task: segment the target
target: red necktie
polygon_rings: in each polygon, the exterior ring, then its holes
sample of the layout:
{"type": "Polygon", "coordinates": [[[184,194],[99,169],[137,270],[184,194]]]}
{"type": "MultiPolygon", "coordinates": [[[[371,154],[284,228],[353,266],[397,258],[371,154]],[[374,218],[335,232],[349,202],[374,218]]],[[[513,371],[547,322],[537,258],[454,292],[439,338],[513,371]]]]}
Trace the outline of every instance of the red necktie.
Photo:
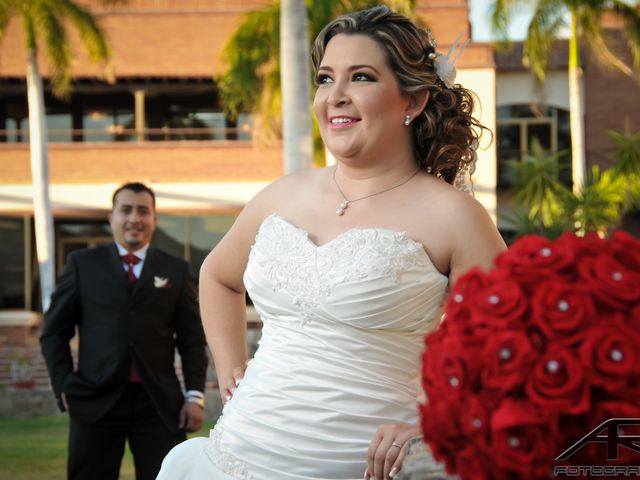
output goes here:
{"type": "Polygon", "coordinates": [[[122,256],[122,260],[126,263],[128,267],[127,271],[129,283],[130,285],[134,284],[137,280],[134,272],[133,267],[141,261],[141,259],[132,253],[127,254],[122,256]]]}
{"type": "MultiPolygon", "coordinates": [[[[128,265],[127,272],[129,285],[132,285],[136,283],[137,279],[133,270],[133,267],[141,261],[141,259],[132,253],[127,254],[122,256],[122,260],[128,265]]],[[[139,375],[135,366],[132,361],[130,372],[129,381],[134,382],[140,382],[141,380],[139,375]]]]}

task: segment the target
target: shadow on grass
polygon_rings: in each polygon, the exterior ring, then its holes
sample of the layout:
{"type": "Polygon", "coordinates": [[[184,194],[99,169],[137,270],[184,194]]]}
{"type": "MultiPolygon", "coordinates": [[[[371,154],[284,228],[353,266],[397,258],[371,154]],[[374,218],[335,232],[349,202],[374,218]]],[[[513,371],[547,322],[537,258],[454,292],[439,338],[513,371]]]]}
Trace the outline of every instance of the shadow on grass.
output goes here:
{"type": "MultiPolygon", "coordinates": [[[[66,465],[68,426],[69,421],[67,415],[61,415],[17,418],[0,418],[0,480],[43,480],[62,479],[66,478],[66,465]]],[[[120,480],[134,480],[135,476],[132,457],[127,447],[121,469],[120,480]]],[[[188,436],[208,436],[208,431],[211,425],[205,424],[201,430],[188,436]]]]}

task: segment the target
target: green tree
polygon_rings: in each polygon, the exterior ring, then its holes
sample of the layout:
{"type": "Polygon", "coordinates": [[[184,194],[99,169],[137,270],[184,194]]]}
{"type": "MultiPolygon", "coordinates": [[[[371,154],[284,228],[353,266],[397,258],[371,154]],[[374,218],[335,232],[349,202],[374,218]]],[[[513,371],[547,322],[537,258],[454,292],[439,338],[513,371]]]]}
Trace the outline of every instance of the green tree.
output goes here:
{"type": "Polygon", "coordinates": [[[527,219],[535,224],[545,226],[551,226],[564,217],[563,202],[568,192],[564,184],[559,180],[562,169],[559,159],[564,155],[564,151],[549,154],[543,149],[538,140],[533,139],[531,152],[525,155],[524,161],[514,160],[507,161],[507,172],[516,188],[514,200],[519,205],[528,207],[527,219]]]}
{"type": "Polygon", "coordinates": [[[604,234],[620,220],[625,197],[625,180],[622,176],[616,175],[612,169],[601,171],[599,166],[595,165],[586,177],[582,188],[567,197],[565,208],[569,218],[574,219],[574,230],[580,233],[594,231],[604,234]]]}
{"type": "Polygon", "coordinates": [[[613,130],[607,132],[609,137],[614,143],[615,147],[610,156],[614,164],[613,168],[614,174],[626,179],[625,186],[625,210],[640,210],[640,132],[630,133],[623,133],[613,130]]]}
{"type": "Polygon", "coordinates": [[[557,159],[562,153],[549,154],[543,150],[537,142],[533,144],[532,153],[527,156],[525,162],[513,161],[508,162],[508,170],[515,187],[514,201],[520,209],[514,214],[504,218],[516,227],[516,236],[535,232],[553,239],[565,231],[573,231],[583,234],[589,231],[594,231],[605,234],[618,225],[622,216],[637,209],[640,196],[640,134],[624,134],[610,130],[609,135],[617,145],[611,155],[613,162],[612,167],[602,171],[598,165],[593,167],[578,190],[572,191],[559,181],[560,167],[557,159]]]}
{"type": "Polygon", "coordinates": [[[73,25],[78,31],[83,44],[93,60],[105,60],[109,57],[105,38],[95,19],[88,10],[72,0],[0,0],[0,39],[4,36],[10,20],[15,17],[24,27],[27,70],[27,87],[29,118],[30,157],[34,192],[34,211],[36,246],[40,275],[42,307],[44,312],[48,307],[55,283],[54,262],[54,244],[53,221],[49,196],[47,145],[47,136],[42,78],[38,67],[37,56],[39,45],[42,45],[52,67],[51,83],[54,94],[64,96],[69,93],[71,85],[71,74],[70,69],[72,53],[67,35],[67,25],[73,25]]]}
{"type": "Polygon", "coordinates": [[[585,43],[590,45],[592,52],[605,64],[611,66],[627,75],[633,75],[640,67],[640,6],[637,1],[630,2],[622,0],[494,0],[492,7],[492,25],[502,40],[508,39],[507,30],[513,14],[521,6],[533,6],[533,15],[529,24],[524,45],[523,63],[532,70],[539,82],[544,82],[548,61],[553,45],[565,23],[566,15],[570,20],[569,57],[568,73],[569,77],[570,119],[572,146],[572,171],[574,190],[578,190],[584,181],[586,162],[584,147],[584,130],[580,81],[579,46],[585,43]],[[633,57],[633,69],[621,61],[610,49],[608,40],[599,21],[602,14],[609,11],[613,12],[624,22],[623,33],[626,38],[633,57]]]}
{"type": "MultiPolygon", "coordinates": [[[[256,120],[255,131],[262,139],[280,138],[282,134],[282,105],[280,60],[280,2],[275,2],[265,8],[248,13],[241,24],[225,46],[223,57],[229,68],[216,81],[219,86],[225,114],[232,118],[243,112],[251,112],[256,120]]],[[[309,37],[307,43],[311,42],[328,22],[340,14],[384,3],[399,12],[410,15],[416,0],[391,0],[382,2],[375,0],[306,0],[309,37]]],[[[315,128],[315,162],[324,163],[324,158],[315,128]]]]}

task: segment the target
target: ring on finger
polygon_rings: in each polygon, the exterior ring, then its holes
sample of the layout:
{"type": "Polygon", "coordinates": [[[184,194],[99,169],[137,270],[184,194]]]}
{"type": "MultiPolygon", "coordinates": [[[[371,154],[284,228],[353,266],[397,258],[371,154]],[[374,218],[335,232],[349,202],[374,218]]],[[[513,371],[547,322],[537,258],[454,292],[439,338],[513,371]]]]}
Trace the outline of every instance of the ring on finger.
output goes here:
{"type": "Polygon", "coordinates": [[[392,442],[391,447],[396,447],[400,449],[402,449],[402,445],[399,444],[395,442],[392,442]]]}

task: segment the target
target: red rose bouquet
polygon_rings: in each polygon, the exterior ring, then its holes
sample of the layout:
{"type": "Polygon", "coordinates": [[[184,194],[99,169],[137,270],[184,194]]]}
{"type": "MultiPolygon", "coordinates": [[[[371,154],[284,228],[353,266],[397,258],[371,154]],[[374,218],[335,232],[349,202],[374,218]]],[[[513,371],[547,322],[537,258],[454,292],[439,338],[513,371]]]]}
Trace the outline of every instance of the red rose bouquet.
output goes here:
{"type": "MultiPolygon", "coordinates": [[[[580,237],[567,233],[554,242],[535,235],[524,236],[496,258],[495,268],[487,273],[474,268],[462,276],[452,288],[441,327],[426,337],[422,381],[427,400],[421,407],[421,420],[425,440],[438,460],[444,461],[448,471],[466,479],[552,478],[556,457],[606,420],[613,418],[640,418],[640,241],[620,231],[607,241],[594,234],[580,237]]],[[[589,444],[566,461],[563,465],[604,465],[608,463],[606,444],[589,444]]],[[[616,465],[640,464],[640,453],[621,447],[616,465]]]]}

